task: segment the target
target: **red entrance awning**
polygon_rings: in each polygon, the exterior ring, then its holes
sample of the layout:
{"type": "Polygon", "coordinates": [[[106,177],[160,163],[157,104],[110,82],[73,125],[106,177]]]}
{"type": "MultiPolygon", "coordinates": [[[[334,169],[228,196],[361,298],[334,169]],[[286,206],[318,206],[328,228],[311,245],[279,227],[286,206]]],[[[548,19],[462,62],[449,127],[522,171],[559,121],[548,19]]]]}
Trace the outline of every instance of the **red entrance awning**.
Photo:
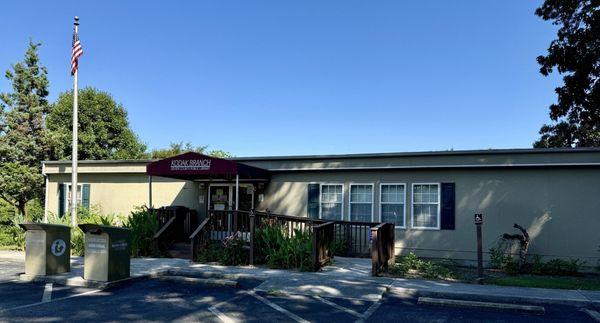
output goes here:
{"type": "Polygon", "coordinates": [[[183,154],[160,160],[151,163],[147,165],[147,174],[153,176],[157,176],[187,180],[208,179],[220,179],[233,180],[238,174],[240,179],[245,179],[268,180],[270,177],[269,171],[266,170],[230,160],[213,157],[193,152],[189,152],[183,154]]]}

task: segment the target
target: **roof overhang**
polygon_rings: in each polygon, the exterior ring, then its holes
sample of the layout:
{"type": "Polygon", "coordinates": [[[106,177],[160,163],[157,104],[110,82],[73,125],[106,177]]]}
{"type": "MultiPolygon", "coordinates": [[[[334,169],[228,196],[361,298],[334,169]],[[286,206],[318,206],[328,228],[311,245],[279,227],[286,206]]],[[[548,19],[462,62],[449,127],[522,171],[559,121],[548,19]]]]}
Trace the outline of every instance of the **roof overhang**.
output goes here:
{"type": "Polygon", "coordinates": [[[240,179],[245,179],[250,180],[254,179],[259,180],[268,180],[271,174],[267,170],[231,160],[223,159],[192,152],[186,153],[149,163],[146,168],[147,175],[187,180],[191,180],[222,179],[231,180],[239,176],[240,179]]]}

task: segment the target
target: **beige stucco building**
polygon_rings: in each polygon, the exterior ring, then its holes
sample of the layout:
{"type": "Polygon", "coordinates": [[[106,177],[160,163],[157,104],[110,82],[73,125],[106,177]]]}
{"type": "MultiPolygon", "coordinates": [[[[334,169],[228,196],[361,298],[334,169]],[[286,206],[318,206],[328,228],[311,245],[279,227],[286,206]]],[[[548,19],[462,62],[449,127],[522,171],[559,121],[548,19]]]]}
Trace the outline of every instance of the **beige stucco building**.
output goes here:
{"type": "MultiPolygon", "coordinates": [[[[392,222],[396,224],[396,249],[398,253],[412,251],[422,256],[451,258],[470,261],[476,259],[476,239],[473,218],[474,213],[483,213],[484,250],[491,248],[503,232],[517,233],[512,227],[515,222],[526,228],[532,239],[530,253],[550,258],[558,257],[582,259],[589,266],[594,266],[600,258],[600,149],[518,149],[512,150],[450,151],[438,152],[236,158],[231,160],[240,165],[249,165],[268,172],[268,178],[239,178],[239,209],[267,209],[282,214],[354,221],[392,222]]],[[[230,177],[212,176],[190,180],[181,180],[153,175],[151,183],[147,167],[149,160],[120,160],[116,161],[83,161],[79,162],[80,200],[86,206],[97,205],[103,213],[128,214],[134,207],[151,204],[155,207],[177,205],[196,209],[201,217],[206,216],[207,210],[235,208],[235,180],[230,177]]],[[[70,161],[46,161],[43,166],[46,179],[46,212],[61,216],[68,209],[70,173],[70,161]]],[[[171,169],[199,169],[208,174],[217,161],[210,165],[209,157],[199,155],[171,161],[171,169]],[[187,162],[199,162],[192,166],[187,162]],[[208,166],[199,164],[208,161],[208,166]]]]}

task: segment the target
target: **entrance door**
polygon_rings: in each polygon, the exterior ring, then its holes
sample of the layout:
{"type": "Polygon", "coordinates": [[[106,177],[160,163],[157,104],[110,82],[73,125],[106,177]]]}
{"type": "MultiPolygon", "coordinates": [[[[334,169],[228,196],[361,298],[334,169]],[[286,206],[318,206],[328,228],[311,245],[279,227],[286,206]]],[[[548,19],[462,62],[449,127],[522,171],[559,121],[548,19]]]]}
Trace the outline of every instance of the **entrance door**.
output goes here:
{"type": "MultiPolygon", "coordinates": [[[[209,210],[235,210],[235,184],[211,184],[209,187],[209,204],[208,206],[209,210]]],[[[254,186],[251,184],[240,184],[239,189],[240,196],[239,201],[239,210],[249,210],[254,208],[254,186]]]]}
{"type": "Polygon", "coordinates": [[[231,194],[229,185],[210,185],[209,190],[209,203],[208,207],[212,210],[230,210],[232,205],[231,200],[231,194]]]}

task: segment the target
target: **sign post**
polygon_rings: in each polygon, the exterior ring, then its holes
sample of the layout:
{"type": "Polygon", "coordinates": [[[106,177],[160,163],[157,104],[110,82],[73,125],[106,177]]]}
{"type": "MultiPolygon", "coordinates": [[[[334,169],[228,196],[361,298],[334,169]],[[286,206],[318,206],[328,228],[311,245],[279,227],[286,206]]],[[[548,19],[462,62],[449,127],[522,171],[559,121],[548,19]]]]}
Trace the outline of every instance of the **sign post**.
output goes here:
{"type": "Polygon", "coordinates": [[[482,234],[483,214],[474,214],[474,222],[476,226],[477,244],[477,261],[478,281],[483,280],[483,251],[482,234]]]}

